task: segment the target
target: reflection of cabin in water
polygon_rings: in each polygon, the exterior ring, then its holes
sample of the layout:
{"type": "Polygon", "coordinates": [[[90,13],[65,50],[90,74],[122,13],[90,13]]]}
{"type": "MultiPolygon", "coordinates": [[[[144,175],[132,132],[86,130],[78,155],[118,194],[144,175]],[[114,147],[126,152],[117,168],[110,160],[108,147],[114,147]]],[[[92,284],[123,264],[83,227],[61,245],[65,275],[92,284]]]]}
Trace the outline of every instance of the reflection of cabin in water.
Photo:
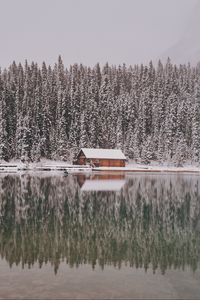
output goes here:
{"type": "Polygon", "coordinates": [[[86,180],[81,188],[81,191],[120,191],[123,187],[125,184],[125,180],[90,180],[86,179],[86,180]]]}
{"type": "Polygon", "coordinates": [[[81,174],[77,174],[77,176],[76,176],[79,187],[82,188],[82,187],[87,180],[92,181],[97,181],[103,180],[104,182],[107,181],[123,181],[124,183],[125,177],[124,173],[112,173],[114,174],[106,173],[102,173],[98,174],[94,173],[95,174],[89,174],[89,175],[86,173],[79,173],[81,174]]]}
{"type": "Polygon", "coordinates": [[[80,151],[74,164],[82,165],[86,165],[89,164],[93,166],[100,167],[124,167],[125,165],[126,158],[122,151],[118,149],[100,149],[86,148],[82,148],[80,151]]]}
{"type": "Polygon", "coordinates": [[[77,177],[77,181],[80,187],[81,191],[119,191],[122,189],[125,184],[125,175],[123,174],[94,174],[87,176],[89,175],[83,174],[78,174],[77,177]]]}

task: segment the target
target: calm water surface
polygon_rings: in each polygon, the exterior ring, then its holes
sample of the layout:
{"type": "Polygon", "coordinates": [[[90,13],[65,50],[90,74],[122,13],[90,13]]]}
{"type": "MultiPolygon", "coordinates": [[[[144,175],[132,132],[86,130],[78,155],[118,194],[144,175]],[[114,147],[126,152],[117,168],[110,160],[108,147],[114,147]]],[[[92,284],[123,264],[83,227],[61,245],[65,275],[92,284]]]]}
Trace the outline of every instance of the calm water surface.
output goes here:
{"type": "Polygon", "coordinates": [[[0,176],[0,298],[19,298],[64,299],[68,298],[89,299],[127,298],[200,299],[200,177],[196,175],[135,174],[131,175],[114,174],[70,175],[66,177],[57,174],[44,172],[40,174],[28,174],[21,176],[13,174],[0,176]]]}

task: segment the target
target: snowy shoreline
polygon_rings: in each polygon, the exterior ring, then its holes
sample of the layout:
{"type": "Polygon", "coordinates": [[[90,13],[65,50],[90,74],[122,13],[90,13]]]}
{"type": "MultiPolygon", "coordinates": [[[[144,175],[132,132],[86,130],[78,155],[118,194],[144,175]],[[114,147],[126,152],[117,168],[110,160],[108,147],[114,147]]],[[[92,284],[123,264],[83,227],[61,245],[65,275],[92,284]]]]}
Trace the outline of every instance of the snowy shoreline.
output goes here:
{"type": "Polygon", "coordinates": [[[45,160],[37,163],[31,163],[27,164],[19,161],[7,162],[0,162],[0,173],[15,173],[23,171],[27,172],[32,171],[62,171],[66,170],[70,173],[83,172],[90,172],[94,171],[96,172],[100,171],[109,172],[107,171],[114,172],[160,172],[167,173],[171,172],[180,173],[195,173],[200,174],[200,167],[190,165],[186,165],[182,167],[178,167],[166,165],[148,165],[132,163],[128,164],[124,167],[95,167],[93,168],[89,166],[77,165],[73,165],[69,163],[61,161],[50,161],[45,160]]]}

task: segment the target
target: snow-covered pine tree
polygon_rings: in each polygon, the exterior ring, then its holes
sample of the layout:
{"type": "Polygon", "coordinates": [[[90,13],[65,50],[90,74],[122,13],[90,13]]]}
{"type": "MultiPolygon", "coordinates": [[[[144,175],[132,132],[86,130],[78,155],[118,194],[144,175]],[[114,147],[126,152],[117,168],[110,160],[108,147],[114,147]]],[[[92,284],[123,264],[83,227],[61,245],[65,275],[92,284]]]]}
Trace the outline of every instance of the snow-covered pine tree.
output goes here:
{"type": "Polygon", "coordinates": [[[5,92],[5,87],[3,87],[3,83],[0,77],[0,160],[3,160],[8,161],[10,157],[9,156],[8,137],[6,119],[7,116],[6,111],[5,92]]]}
{"type": "Polygon", "coordinates": [[[91,146],[87,130],[87,125],[85,121],[85,117],[83,113],[81,116],[81,122],[80,135],[80,139],[79,148],[90,147],[91,147],[91,146]]]}
{"type": "Polygon", "coordinates": [[[30,126],[30,114],[27,114],[27,116],[25,116],[22,122],[23,125],[22,130],[22,143],[21,152],[21,156],[20,158],[22,162],[29,162],[31,161],[31,157],[32,141],[32,134],[30,126]]]}
{"type": "Polygon", "coordinates": [[[110,100],[111,94],[111,87],[108,74],[109,72],[108,64],[106,64],[103,69],[103,72],[106,74],[102,77],[102,81],[101,86],[99,92],[99,105],[98,124],[98,140],[97,144],[102,148],[107,148],[109,143],[108,138],[108,134],[109,128],[108,128],[110,124],[108,124],[108,104],[110,100]]]}
{"type": "Polygon", "coordinates": [[[199,135],[200,129],[200,85],[198,81],[195,86],[195,90],[194,101],[193,109],[192,126],[192,147],[193,161],[199,163],[200,161],[200,133],[199,135]]]}
{"type": "Polygon", "coordinates": [[[174,150],[173,146],[177,128],[177,105],[178,103],[176,94],[172,92],[168,98],[167,101],[166,115],[165,124],[165,156],[166,160],[170,161],[172,158],[174,154],[174,150]]]}

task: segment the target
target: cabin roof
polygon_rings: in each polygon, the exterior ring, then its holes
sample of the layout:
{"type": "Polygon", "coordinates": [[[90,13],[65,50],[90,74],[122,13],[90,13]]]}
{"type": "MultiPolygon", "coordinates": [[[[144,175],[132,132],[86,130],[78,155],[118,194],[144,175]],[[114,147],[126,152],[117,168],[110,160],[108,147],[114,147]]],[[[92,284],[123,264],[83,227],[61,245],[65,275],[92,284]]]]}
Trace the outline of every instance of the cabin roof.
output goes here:
{"type": "Polygon", "coordinates": [[[121,150],[117,149],[105,149],[87,148],[81,148],[81,150],[84,154],[86,158],[106,159],[115,159],[126,160],[126,158],[124,154],[123,154],[121,150]]]}

